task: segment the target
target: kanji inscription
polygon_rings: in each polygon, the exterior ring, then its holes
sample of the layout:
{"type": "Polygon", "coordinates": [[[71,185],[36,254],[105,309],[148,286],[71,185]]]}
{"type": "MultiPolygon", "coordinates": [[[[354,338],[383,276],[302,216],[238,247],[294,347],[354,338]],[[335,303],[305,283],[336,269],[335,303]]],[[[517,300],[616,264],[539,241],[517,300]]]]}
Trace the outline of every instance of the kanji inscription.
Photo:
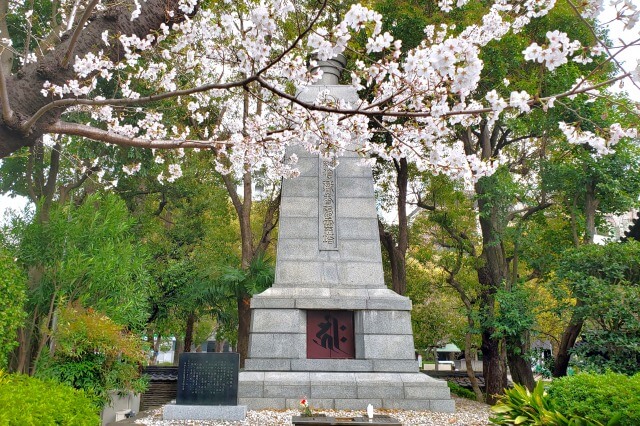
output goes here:
{"type": "Polygon", "coordinates": [[[320,159],[319,184],[319,250],[337,250],[337,235],[336,218],[337,211],[336,207],[337,203],[336,194],[336,179],[335,160],[328,160],[320,159]]]}
{"type": "Polygon", "coordinates": [[[354,325],[354,316],[352,311],[336,310],[309,310],[307,313],[307,359],[321,359],[334,358],[351,359],[355,358],[354,325]]]}
{"type": "Polygon", "coordinates": [[[239,353],[184,353],[180,355],[178,374],[177,404],[190,405],[237,405],[239,361],[239,353]]]}

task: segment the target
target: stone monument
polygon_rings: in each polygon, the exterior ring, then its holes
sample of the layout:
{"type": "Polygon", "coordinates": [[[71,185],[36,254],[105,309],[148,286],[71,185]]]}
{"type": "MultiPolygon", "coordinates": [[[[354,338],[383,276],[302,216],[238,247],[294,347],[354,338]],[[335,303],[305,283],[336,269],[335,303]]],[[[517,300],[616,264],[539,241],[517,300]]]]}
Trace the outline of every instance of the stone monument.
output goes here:
{"type": "Polygon", "coordinates": [[[245,420],[247,407],[238,405],[238,391],[239,353],[204,353],[184,353],[180,355],[179,361],[176,404],[166,404],[163,409],[163,420],[245,420]]]}
{"type": "MultiPolygon", "coordinates": [[[[410,319],[411,301],[386,288],[384,281],[371,167],[362,166],[353,146],[334,169],[332,162],[298,149],[300,177],[283,181],[275,281],[271,288],[253,297],[251,303],[252,314],[248,358],[240,375],[239,401],[251,409],[276,408],[297,408],[301,398],[306,397],[313,408],[340,409],[365,409],[369,403],[377,408],[423,410],[454,412],[454,403],[445,382],[433,379],[418,371],[410,319]]],[[[340,72],[346,63],[343,57],[320,63],[324,72],[321,81],[298,94],[300,100],[312,103],[321,91],[327,91],[337,99],[345,99],[353,105],[358,103],[357,91],[350,86],[338,85],[340,72]]]]}

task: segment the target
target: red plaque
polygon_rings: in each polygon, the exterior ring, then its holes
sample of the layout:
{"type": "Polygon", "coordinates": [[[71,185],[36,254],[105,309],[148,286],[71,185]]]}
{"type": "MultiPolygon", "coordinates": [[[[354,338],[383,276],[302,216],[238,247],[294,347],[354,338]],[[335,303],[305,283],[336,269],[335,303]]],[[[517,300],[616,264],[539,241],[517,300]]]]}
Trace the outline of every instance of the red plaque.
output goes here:
{"type": "Polygon", "coordinates": [[[354,326],[354,318],[353,311],[335,310],[309,310],[307,313],[307,359],[325,359],[329,358],[344,359],[355,359],[354,326]]]}

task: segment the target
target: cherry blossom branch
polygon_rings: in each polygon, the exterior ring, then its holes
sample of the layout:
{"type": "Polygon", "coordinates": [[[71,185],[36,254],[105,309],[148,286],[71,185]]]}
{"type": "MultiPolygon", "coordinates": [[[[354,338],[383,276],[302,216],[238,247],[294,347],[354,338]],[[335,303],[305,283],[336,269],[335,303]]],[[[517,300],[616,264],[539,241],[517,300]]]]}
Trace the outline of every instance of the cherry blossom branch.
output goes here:
{"type": "MultiPolygon", "coordinates": [[[[398,112],[383,110],[355,109],[344,109],[314,104],[302,101],[296,97],[280,90],[259,76],[255,80],[263,87],[278,96],[288,100],[306,109],[316,111],[349,115],[379,116],[381,115],[393,117],[432,117],[432,112],[398,112]]],[[[542,102],[576,95],[607,86],[615,82],[629,77],[632,73],[628,72],[597,84],[580,88],[576,87],[560,94],[555,95],[542,98],[536,98],[526,101],[528,105],[533,106],[542,102]]],[[[474,115],[487,113],[495,111],[491,108],[480,108],[482,109],[454,111],[443,113],[439,116],[443,118],[461,115],[474,115]]],[[[516,109],[515,107],[507,106],[504,110],[511,110],[516,109]]]]}
{"type": "MultiPolygon", "coordinates": [[[[612,61],[624,72],[626,72],[622,64],[614,57],[627,47],[626,45],[613,55],[608,46],[599,38],[591,24],[584,18],[578,9],[572,1],[568,0],[568,3],[573,10],[586,26],[600,46],[603,47],[607,54],[607,60],[604,62],[612,61]]],[[[640,87],[631,79],[632,83],[636,88],[640,89],[640,87]]],[[[599,68],[602,64],[599,64],[592,72],[592,74],[599,68]]],[[[630,43],[633,44],[639,41],[640,39],[630,43]]],[[[585,77],[586,80],[589,77],[585,77]]]]}
{"type": "Polygon", "coordinates": [[[92,0],[90,4],[86,8],[82,17],[78,22],[72,36],[66,53],[62,60],[61,65],[64,69],[67,67],[72,57],[76,44],[81,32],[83,31],[85,23],[86,23],[96,7],[100,0],[92,0]]]}
{"type": "MultiPolygon", "coordinates": [[[[23,56],[25,64],[29,53],[29,48],[31,43],[32,33],[32,25],[33,13],[27,17],[26,21],[27,29],[26,39],[24,43],[23,56]]],[[[34,0],[30,1],[29,9],[32,11],[34,10],[34,0]]]]}
{"type": "MultiPolygon", "coordinates": [[[[211,83],[198,86],[193,88],[173,91],[131,99],[119,98],[121,99],[84,99],[70,98],[53,101],[36,111],[31,118],[22,124],[21,129],[24,132],[28,132],[31,127],[45,114],[53,109],[78,105],[97,106],[126,106],[143,104],[181,96],[185,96],[197,93],[213,90],[226,90],[238,87],[246,86],[258,79],[260,75],[266,72],[278,63],[286,55],[294,49],[300,42],[311,30],[321,15],[327,4],[327,0],[324,0],[320,8],[307,28],[301,33],[296,38],[290,45],[265,66],[254,74],[242,80],[226,83],[211,83]]],[[[81,27],[79,22],[77,29],[81,27]]]]}
{"type": "Polygon", "coordinates": [[[131,138],[126,136],[117,134],[90,126],[74,123],[69,123],[60,121],[47,126],[44,130],[49,133],[62,134],[72,136],[79,136],[88,138],[94,140],[129,147],[155,148],[160,149],[183,148],[190,148],[209,149],[213,148],[218,149],[223,145],[230,145],[229,141],[204,141],[184,139],[182,140],[151,140],[138,137],[131,138]]]}

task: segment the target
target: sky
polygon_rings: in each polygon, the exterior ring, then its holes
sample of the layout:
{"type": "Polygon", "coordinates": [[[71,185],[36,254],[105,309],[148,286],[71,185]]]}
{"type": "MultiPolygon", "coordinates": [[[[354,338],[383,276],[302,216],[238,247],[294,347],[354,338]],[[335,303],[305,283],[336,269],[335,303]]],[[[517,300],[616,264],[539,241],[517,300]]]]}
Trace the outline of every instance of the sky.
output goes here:
{"type": "MultiPolygon", "coordinates": [[[[618,44],[618,39],[622,39],[624,42],[628,43],[638,38],[639,34],[640,24],[636,25],[635,29],[628,31],[623,30],[624,25],[619,21],[614,21],[608,25],[609,33],[610,37],[614,44],[618,44]]],[[[627,71],[633,70],[637,65],[640,58],[640,47],[626,49],[615,57],[624,63],[623,65],[627,71]]],[[[602,22],[607,22],[611,20],[615,17],[615,8],[609,5],[609,1],[605,0],[606,4],[605,8],[598,19],[602,22]]],[[[637,102],[640,102],[640,88],[637,87],[627,82],[622,90],[628,92],[631,98],[637,102]]],[[[632,0],[633,4],[640,8],[640,0],[632,0]]]]}

